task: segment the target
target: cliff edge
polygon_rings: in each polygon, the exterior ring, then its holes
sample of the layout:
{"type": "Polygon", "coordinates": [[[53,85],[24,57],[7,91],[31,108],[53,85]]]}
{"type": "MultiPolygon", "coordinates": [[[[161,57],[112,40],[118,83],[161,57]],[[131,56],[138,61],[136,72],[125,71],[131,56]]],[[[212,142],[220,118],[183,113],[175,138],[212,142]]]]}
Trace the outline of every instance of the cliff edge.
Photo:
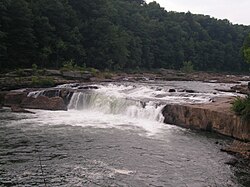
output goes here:
{"type": "Polygon", "coordinates": [[[187,128],[211,131],[235,138],[236,139],[248,142],[250,142],[250,122],[242,119],[234,114],[231,110],[231,104],[234,98],[232,96],[227,98],[216,98],[213,102],[206,104],[195,104],[173,105],[166,105],[163,110],[163,115],[165,118],[164,122],[169,124],[173,124],[187,128]]]}

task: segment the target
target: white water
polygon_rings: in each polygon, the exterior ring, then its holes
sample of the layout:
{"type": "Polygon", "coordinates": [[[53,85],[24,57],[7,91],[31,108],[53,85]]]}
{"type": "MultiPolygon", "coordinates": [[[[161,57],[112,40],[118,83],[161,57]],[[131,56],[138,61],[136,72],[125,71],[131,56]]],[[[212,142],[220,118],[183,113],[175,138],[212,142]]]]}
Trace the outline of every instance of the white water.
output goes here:
{"type": "MultiPolygon", "coordinates": [[[[79,126],[97,128],[108,128],[131,129],[135,129],[139,128],[147,132],[147,134],[154,134],[163,128],[173,128],[163,124],[164,117],[161,112],[166,103],[204,103],[209,102],[215,96],[209,89],[209,92],[189,93],[183,92],[178,92],[178,88],[188,86],[186,82],[181,86],[179,82],[175,88],[177,92],[171,93],[167,90],[175,86],[173,82],[169,82],[173,85],[168,86],[165,81],[165,83],[161,85],[153,84],[150,85],[126,83],[122,84],[106,84],[90,85],[98,87],[98,89],[86,90],[81,89],[80,85],[70,84],[58,86],[57,89],[68,89],[75,90],[68,106],[69,111],[60,111],[56,112],[52,111],[36,111],[36,117],[30,120],[35,124],[44,124],[59,125],[64,124],[74,126],[79,126]]],[[[30,92],[29,97],[37,97],[46,93],[44,90],[34,92],[30,92]]],[[[222,92],[215,95],[218,97],[223,96],[222,92]]],[[[195,86],[200,88],[201,86],[195,84],[195,86]]]]}
{"type": "Polygon", "coordinates": [[[142,103],[141,101],[131,100],[129,99],[112,96],[108,96],[104,94],[98,93],[85,93],[78,92],[74,93],[69,104],[68,108],[71,109],[83,110],[83,112],[90,111],[96,111],[104,114],[123,115],[134,118],[146,119],[154,121],[162,122],[163,121],[163,117],[161,113],[161,111],[164,106],[165,105],[158,105],[155,103],[151,101],[147,103],[142,103]]]}

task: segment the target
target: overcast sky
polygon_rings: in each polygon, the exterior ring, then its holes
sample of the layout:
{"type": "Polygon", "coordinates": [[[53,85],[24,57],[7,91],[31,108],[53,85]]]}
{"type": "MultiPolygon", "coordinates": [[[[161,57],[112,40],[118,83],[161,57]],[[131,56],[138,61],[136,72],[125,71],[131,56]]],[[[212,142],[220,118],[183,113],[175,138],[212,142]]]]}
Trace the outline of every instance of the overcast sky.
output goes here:
{"type": "MultiPolygon", "coordinates": [[[[168,11],[186,12],[189,11],[192,13],[209,15],[216,18],[223,19],[228,19],[230,22],[235,23],[241,24],[250,25],[250,0],[155,0],[157,2],[168,11]]],[[[150,2],[154,0],[145,0],[147,1],[145,2],[150,2]]]]}

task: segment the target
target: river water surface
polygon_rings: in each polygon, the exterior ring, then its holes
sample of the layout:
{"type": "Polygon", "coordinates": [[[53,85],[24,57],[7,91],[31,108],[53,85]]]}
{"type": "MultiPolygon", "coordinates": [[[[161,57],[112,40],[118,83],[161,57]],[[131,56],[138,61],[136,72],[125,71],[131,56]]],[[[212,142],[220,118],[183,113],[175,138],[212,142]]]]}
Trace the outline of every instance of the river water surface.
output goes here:
{"type": "MultiPolygon", "coordinates": [[[[249,175],[249,167],[245,161],[220,151],[221,147],[232,140],[209,133],[193,131],[162,123],[163,119],[161,111],[165,103],[180,103],[184,102],[195,103],[209,102],[215,97],[222,97],[224,93],[216,92],[215,88],[227,87],[228,85],[206,83],[180,82],[159,82],[157,83],[148,83],[134,84],[130,83],[108,84],[97,84],[98,90],[81,91],[76,85],[64,85],[59,87],[75,88],[76,90],[71,99],[68,111],[52,111],[32,110],[37,114],[19,114],[11,113],[9,108],[4,108],[0,112],[0,186],[74,186],[78,187],[113,186],[133,186],[137,187],[151,186],[184,187],[223,186],[228,187],[249,186],[250,182],[249,175]],[[182,91],[188,88],[194,89],[195,93],[187,93],[182,91]],[[168,92],[169,87],[178,91],[172,94],[168,92]]],[[[30,96],[35,97],[43,92],[30,93],[30,96]]]]}

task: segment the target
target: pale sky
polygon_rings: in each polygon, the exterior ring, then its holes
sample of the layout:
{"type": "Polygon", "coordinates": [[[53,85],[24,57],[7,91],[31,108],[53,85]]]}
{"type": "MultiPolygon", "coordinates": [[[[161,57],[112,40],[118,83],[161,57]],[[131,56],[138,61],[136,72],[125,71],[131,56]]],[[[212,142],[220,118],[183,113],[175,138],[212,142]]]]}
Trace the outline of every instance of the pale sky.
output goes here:
{"type": "MultiPolygon", "coordinates": [[[[214,17],[220,19],[228,19],[230,22],[239,24],[250,25],[250,0],[155,0],[158,3],[168,11],[185,12],[190,11],[191,13],[200,14],[211,15],[209,16],[214,17]]],[[[146,0],[146,2],[149,2],[154,1],[152,0],[146,0]]]]}

